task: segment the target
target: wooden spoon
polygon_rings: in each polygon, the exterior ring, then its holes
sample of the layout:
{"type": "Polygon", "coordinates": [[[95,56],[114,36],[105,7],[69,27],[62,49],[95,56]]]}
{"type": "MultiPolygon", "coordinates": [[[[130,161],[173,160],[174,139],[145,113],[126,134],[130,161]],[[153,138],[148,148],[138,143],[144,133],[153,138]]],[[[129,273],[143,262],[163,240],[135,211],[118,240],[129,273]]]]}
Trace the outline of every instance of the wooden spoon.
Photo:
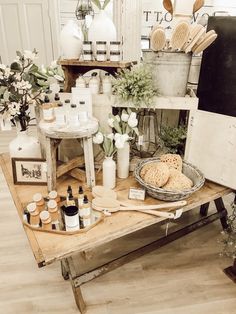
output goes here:
{"type": "Polygon", "coordinates": [[[170,13],[171,13],[172,16],[173,14],[173,5],[171,0],[163,0],[163,5],[166,10],[170,13]]]}
{"type": "Polygon", "coordinates": [[[193,7],[193,13],[194,13],[201,9],[204,5],[204,0],[196,0],[193,7]]]}

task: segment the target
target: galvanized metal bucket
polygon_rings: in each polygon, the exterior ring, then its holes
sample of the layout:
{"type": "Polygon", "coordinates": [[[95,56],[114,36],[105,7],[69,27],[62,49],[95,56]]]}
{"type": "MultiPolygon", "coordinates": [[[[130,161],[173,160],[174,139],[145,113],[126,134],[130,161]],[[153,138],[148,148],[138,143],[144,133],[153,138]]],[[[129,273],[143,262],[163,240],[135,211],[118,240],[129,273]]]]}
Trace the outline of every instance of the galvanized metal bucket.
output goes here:
{"type": "Polygon", "coordinates": [[[151,50],[143,50],[143,64],[149,66],[152,72],[155,86],[160,96],[172,96],[183,97],[186,95],[188,78],[189,74],[192,56],[191,54],[187,54],[183,52],[168,52],[166,51],[154,52],[151,50]]]}

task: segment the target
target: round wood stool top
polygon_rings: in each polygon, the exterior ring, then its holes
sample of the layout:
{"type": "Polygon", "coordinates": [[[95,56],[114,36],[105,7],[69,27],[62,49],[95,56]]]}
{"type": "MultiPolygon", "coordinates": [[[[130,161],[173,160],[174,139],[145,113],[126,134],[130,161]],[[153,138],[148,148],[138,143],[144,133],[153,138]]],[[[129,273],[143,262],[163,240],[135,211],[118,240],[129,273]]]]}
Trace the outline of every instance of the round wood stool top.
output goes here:
{"type": "Polygon", "coordinates": [[[52,138],[55,139],[66,139],[81,138],[88,137],[94,134],[98,131],[98,120],[94,118],[90,118],[87,122],[78,126],[71,127],[71,126],[60,127],[55,124],[55,123],[56,122],[48,123],[44,121],[40,121],[39,126],[40,129],[46,137],[52,138]]]}

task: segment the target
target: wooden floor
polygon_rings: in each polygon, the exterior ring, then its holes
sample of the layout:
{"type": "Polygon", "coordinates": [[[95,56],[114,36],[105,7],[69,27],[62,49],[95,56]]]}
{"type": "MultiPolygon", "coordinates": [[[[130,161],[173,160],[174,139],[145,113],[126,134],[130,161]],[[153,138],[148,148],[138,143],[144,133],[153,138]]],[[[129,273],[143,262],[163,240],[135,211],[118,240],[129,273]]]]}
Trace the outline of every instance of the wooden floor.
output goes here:
{"type": "MultiPolygon", "coordinates": [[[[87,314],[184,314],[232,314],[236,313],[236,287],[222,272],[223,268],[231,264],[231,260],[219,257],[220,247],[217,243],[221,229],[218,221],[159,250],[145,256],[97,279],[84,285],[82,289],[86,302],[90,306],[87,314]]],[[[39,269],[37,267],[30,249],[26,236],[20,223],[8,189],[2,173],[0,172],[0,271],[0,314],[34,314],[39,313],[54,314],[78,314],[69,282],[64,281],[60,274],[60,269],[58,264],[39,269]]],[[[12,136],[10,132],[0,132],[0,152],[7,151],[7,144],[12,136]]],[[[226,200],[231,202],[232,197],[226,200]]]]}

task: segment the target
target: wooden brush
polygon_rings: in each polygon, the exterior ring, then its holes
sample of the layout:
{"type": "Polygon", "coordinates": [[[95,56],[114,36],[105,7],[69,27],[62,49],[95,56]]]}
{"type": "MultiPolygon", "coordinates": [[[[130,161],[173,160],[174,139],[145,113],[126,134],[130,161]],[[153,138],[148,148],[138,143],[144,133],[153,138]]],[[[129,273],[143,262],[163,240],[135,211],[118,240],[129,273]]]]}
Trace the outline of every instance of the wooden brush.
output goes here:
{"type": "Polygon", "coordinates": [[[206,37],[199,45],[194,48],[193,52],[194,54],[198,54],[204,50],[208,47],[215,41],[218,36],[215,32],[214,34],[210,34],[212,35],[206,37]]]}
{"type": "Polygon", "coordinates": [[[150,32],[149,36],[151,39],[152,34],[153,36],[154,31],[158,29],[162,29],[164,32],[164,27],[159,24],[155,24],[152,28],[151,32],[150,32]]]}
{"type": "Polygon", "coordinates": [[[184,48],[185,53],[187,53],[191,52],[191,51],[193,47],[202,36],[204,34],[205,30],[205,29],[202,25],[198,24],[196,24],[194,30],[190,43],[185,47],[184,48]]]}
{"type": "Polygon", "coordinates": [[[206,33],[207,32],[205,32],[202,37],[198,40],[198,42],[194,45],[193,50],[195,50],[198,45],[199,45],[208,38],[214,34],[216,34],[214,30],[211,30],[206,33]]]}
{"type": "Polygon", "coordinates": [[[166,43],[166,39],[165,32],[163,29],[157,28],[152,34],[151,39],[150,37],[151,49],[154,51],[159,51],[163,49],[164,49],[166,43]]]}
{"type": "Polygon", "coordinates": [[[183,47],[189,36],[189,24],[186,22],[180,22],[175,28],[172,34],[172,36],[170,42],[170,46],[172,49],[173,50],[181,50],[183,47]]]}

